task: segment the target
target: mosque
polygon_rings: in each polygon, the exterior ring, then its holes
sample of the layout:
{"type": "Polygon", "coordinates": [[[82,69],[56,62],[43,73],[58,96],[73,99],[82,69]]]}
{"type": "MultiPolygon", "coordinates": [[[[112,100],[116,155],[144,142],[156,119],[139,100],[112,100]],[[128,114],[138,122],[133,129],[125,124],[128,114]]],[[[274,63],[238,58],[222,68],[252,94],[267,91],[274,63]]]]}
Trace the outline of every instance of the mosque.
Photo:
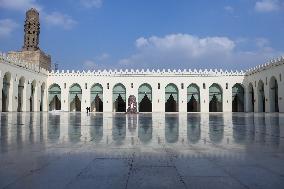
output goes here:
{"type": "Polygon", "coordinates": [[[21,51],[4,53],[0,53],[0,87],[3,91],[0,95],[0,112],[25,112],[48,111],[85,111],[85,107],[91,107],[91,112],[126,112],[128,99],[131,95],[137,98],[137,112],[143,112],[260,112],[284,112],[284,83],[282,77],[284,70],[284,57],[277,58],[266,63],[244,71],[202,70],[148,70],[126,70],[103,70],[85,71],[51,70],[51,57],[43,52],[39,47],[39,39],[40,29],[39,14],[36,9],[31,9],[26,12],[24,45],[21,51]]]}

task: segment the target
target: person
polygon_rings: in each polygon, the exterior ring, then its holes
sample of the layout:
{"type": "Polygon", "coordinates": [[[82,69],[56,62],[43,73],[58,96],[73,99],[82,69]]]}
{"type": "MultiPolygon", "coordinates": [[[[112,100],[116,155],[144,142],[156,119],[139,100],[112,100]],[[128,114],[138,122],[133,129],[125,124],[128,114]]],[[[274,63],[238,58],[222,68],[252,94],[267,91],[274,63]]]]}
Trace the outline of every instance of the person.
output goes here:
{"type": "Polygon", "coordinates": [[[89,109],[90,108],[86,107],[87,115],[89,113],[89,109]]]}

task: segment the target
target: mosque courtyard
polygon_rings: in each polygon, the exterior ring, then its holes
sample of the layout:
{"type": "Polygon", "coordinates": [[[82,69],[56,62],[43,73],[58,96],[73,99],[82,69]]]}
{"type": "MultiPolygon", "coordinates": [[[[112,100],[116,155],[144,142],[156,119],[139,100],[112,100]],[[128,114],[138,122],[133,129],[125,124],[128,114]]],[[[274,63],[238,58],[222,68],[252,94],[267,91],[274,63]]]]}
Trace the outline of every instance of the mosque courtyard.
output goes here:
{"type": "Polygon", "coordinates": [[[174,113],[150,113],[130,115],[124,114],[100,113],[94,114],[62,112],[44,113],[12,113],[1,113],[0,146],[0,188],[117,188],[145,188],[149,189],[166,188],[234,188],[239,189],[244,188],[284,188],[284,114],[274,113],[267,114],[259,113],[194,113],[190,114],[174,113]]]}

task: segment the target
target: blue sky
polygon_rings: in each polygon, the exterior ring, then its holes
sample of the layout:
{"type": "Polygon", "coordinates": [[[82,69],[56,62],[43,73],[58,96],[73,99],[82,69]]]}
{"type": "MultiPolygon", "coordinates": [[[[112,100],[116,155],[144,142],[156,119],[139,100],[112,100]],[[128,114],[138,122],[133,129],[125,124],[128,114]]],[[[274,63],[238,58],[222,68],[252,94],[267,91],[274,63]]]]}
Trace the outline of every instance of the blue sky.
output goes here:
{"type": "Polygon", "coordinates": [[[52,56],[52,61],[58,63],[60,69],[79,70],[134,68],[135,69],[188,69],[201,68],[246,69],[256,65],[261,64],[272,58],[284,55],[284,0],[143,0],[51,0],[47,1],[39,0],[0,0],[0,51],[5,52],[12,50],[20,50],[23,44],[23,26],[26,10],[31,7],[36,7],[40,12],[41,25],[40,44],[41,49],[52,56]]]}

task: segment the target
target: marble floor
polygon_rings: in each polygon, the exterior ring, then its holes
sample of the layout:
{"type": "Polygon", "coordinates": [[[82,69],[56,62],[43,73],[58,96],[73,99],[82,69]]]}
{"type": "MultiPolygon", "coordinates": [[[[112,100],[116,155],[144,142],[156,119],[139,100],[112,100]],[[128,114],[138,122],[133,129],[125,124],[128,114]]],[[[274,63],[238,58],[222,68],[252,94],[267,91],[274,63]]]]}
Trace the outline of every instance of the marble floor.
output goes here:
{"type": "Polygon", "coordinates": [[[102,114],[95,114],[58,112],[56,113],[0,113],[0,188],[19,188],[23,189],[40,188],[113,188],[118,189],[133,188],[138,189],[179,188],[205,188],[228,189],[232,188],[241,189],[255,188],[260,189],[284,189],[284,114],[247,114],[243,113],[189,114],[158,114],[160,113],[132,115],[106,113],[102,114]]]}

